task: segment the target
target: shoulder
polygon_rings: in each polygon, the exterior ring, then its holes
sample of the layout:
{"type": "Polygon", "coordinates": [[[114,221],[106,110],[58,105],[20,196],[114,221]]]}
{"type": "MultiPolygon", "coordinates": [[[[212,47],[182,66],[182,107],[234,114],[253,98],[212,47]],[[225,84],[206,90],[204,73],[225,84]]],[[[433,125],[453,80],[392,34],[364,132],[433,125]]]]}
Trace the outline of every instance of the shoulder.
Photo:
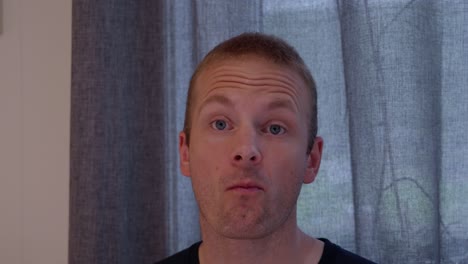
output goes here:
{"type": "Polygon", "coordinates": [[[154,264],[199,264],[198,257],[198,249],[201,243],[201,241],[200,241],[185,249],[175,254],[157,262],[154,264]]]}
{"type": "Polygon", "coordinates": [[[324,250],[321,258],[319,264],[332,264],[337,263],[358,264],[375,264],[375,263],[360,256],[344,249],[324,238],[319,239],[324,242],[324,250]]]}

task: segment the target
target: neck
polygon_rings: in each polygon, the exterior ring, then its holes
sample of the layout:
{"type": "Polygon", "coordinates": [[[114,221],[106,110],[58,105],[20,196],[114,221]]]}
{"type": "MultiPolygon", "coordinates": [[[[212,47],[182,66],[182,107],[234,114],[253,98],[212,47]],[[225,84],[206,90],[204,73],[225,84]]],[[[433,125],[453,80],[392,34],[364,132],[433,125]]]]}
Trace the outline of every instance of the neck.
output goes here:
{"type": "Polygon", "coordinates": [[[201,264],[221,263],[253,263],[257,264],[262,263],[318,263],[323,251],[323,242],[320,241],[307,235],[298,228],[295,217],[287,221],[276,231],[263,237],[254,239],[235,239],[224,237],[215,232],[211,228],[206,222],[201,219],[201,225],[203,240],[199,250],[199,258],[201,264]]]}

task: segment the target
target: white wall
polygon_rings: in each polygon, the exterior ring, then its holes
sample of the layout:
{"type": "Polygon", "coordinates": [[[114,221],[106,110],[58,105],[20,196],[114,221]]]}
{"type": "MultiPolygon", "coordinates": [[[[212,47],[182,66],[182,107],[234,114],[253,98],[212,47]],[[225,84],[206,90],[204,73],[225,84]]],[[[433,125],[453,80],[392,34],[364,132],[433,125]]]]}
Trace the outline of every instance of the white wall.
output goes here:
{"type": "Polygon", "coordinates": [[[31,263],[37,264],[48,263],[67,263],[68,243],[69,159],[70,72],[71,68],[71,0],[3,0],[2,29],[0,36],[0,263],[16,264],[31,263]]]}

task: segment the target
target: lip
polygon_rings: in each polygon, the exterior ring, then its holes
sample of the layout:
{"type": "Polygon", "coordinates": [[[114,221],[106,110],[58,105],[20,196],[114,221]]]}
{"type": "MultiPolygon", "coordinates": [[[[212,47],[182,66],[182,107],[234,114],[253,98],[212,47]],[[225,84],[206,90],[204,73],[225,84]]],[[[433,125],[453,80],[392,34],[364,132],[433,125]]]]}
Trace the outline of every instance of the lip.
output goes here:
{"type": "Polygon", "coordinates": [[[234,191],[251,192],[264,191],[264,188],[260,185],[254,182],[243,182],[239,183],[236,183],[232,185],[231,185],[225,190],[228,191],[234,191]]]}

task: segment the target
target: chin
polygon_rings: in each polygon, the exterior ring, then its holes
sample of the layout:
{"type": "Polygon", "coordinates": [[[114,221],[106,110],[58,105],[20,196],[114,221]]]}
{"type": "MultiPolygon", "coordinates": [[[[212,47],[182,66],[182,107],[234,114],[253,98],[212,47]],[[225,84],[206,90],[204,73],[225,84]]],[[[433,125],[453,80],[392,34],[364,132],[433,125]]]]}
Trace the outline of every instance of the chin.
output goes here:
{"type": "Polygon", "coordinates": [[[262,223],[257,221],[255,222],[247,222],[243,222],[231,223],[223,226],[221,232],[222,236],[232,239],[244,240],[251,239],[259,239],[267,236],[272,232],[262,223]]]}

